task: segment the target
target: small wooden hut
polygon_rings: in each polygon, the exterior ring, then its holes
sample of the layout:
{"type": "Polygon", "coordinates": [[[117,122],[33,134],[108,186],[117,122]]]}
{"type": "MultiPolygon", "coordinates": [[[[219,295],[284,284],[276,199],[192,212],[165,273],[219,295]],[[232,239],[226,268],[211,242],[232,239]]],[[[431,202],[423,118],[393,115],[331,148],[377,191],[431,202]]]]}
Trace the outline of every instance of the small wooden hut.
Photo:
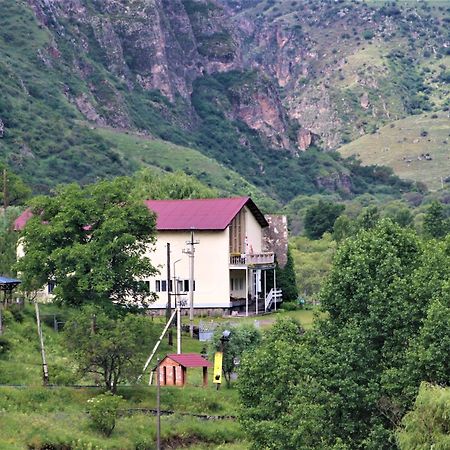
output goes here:
{"type": "Polygon", "coordinates": [[[182,354],[169,354],[160,362],[159,367],[160,382],[161,386],[183,386],[186,384],[187,376],[187,368],[203,368],[203,385],[206,386],[208,382],[208,368],[213,366],[212,364],[199,354],[195,353],[186,353],[182,354]]]}

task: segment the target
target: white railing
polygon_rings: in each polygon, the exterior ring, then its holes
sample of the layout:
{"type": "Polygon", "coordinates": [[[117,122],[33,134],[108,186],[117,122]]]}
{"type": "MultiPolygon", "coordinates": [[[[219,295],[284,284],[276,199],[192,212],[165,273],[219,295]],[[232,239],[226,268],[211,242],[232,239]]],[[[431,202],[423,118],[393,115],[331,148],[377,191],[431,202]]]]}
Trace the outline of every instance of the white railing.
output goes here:
{"type": "Polygon", "coordinates": [[[269,252],[267,253],[256,253],[250,254],[230,255],[230,265],[244,266],[247,265],[259,265],[274,264],[274,252],[269,252]]]}
{"type": "Polygon", "coordinates": [[[265,311],[267,312],[271,307],[273,303],[280,303],[282,300],[282,290],[280,289],[271,289],[269,293],[267,295],[265,301],[265,311]]]}

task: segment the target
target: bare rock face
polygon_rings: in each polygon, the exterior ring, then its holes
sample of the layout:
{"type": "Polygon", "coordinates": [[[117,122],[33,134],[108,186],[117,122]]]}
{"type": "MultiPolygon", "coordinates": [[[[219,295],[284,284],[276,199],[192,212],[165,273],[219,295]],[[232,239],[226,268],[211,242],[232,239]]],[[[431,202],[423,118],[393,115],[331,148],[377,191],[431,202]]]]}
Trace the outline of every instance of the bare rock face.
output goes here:
{"type": "Polygon", "coordinates": [[[312,143],[312,134],[309,130],[305,129],[301,128],[303,129],[300,129],[297,135],[297,140],[298,148],[302,151],[304,151],[308,149],[312,143]]]}
{"type": "Polygon", "coordinates": [[[79,46],[80,53],[86,53],[95,47],[100,47],[109,70],[127,80],[129,87],[136,83],[146,90],[158,90],[172,101],[178,95],[189,101],[193,81],[202,74],[231,70],[241,66],[239,45],[229,25],[226,11],[217,3],[210,0],[202,0],[184,3],[180,0],[108,0],[89,2],[85,0],[28,0],[40,22],[50,29],[56,29],[59,35],[65,35],[64,23],[69,19],[76,34],[75,45],[79,46]],[[87,29],[92,31],[93,37],[85,33],[87,29]]]}
{"type": "Polygon", "coordinates": [[[367,92],[364,92],[361,97],[360,100],[360,104],[362,108],[366,110],[369,108],[370,104],[369,97],[367,92]]]}
{"type": "Polygon", "coordinates": [[[275,89],[270,84],[260,85],[252,91],[247,91],[241,92],[234,106],[234,116],[243,121],[251,128],[261,133],[270,143],[273,148],[284,149],[290,149],[291,145],[287,137],[287,126],[286,117],[280,100],[275,89]]]}
{"type": "Polygon", "coordinates": [[[75,99],[75,103],[80,112],[90,121],[102,126],[106,125],[106,120],[99,115],[92,104],[89,100],[88,96],[86,94],[82,94],[75,99]]]}
{"type": "Polygon", "coordinates": [[[0,138],[3,138],[4,137],[5,127],[3,122],[1,118],[0,119],[0,138]]]}
{"type": "Polygon", "coordinates": [[[316,184],[319,189],[325,189],[332,192],[335,191],[340,191],[349,194],[352,190],[352,184],[350,176],[346,174],[336,172],[325,176],[320,176],[316,178],[316,184]]]}

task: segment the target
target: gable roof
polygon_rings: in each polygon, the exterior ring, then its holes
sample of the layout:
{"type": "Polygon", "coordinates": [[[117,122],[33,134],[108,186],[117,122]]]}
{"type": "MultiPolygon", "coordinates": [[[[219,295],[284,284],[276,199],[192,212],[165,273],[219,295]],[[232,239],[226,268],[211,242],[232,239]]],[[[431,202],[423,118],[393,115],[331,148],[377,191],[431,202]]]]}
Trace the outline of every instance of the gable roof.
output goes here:
{"type": "Polygon", "coordinates": [[[28,221],[33,215],[31,209],[32,208],[27,208],[23,213],[19,215],[19,217],[15,220],[14,225],[14,231],[21,231],[25,226],[28,221]]]}
{"type": "Polygon", "coordinates": [[[146,206],[157,214],[157,230],[223,230],[228,226],[243,207],[247,206],[262,227],[267,227],[268,223],[261,212],[249,197],[238,197],[234,198],[191,199],[185,200],[149,200],[145,201],[146,206]]]}
{"type": "Polygon", "coordinates": [[[195,353],[185,353],[181,354],[169,354],[162,360],[160,364],[167,358],[169,358],[176,362],[182,366],[187,368],[200,367],[212,367],[212,365],[209,361],[204,358],[199,354],[195,353]]]}
{"type": "MultiPolygon", "coordinates": [[[[224,230],[244,206],[248,208],[258,222],[263,228],[268,226],[266,219],[250,197],[237,197],[231,198],[192,199],[184,200],[147,200],[144,202],[148,208],[157,214],[157,230],[224,230]]],[[[31,208],[27,208],[14,222],[14,231],[21,231],[32,216],[31,208]]]]}

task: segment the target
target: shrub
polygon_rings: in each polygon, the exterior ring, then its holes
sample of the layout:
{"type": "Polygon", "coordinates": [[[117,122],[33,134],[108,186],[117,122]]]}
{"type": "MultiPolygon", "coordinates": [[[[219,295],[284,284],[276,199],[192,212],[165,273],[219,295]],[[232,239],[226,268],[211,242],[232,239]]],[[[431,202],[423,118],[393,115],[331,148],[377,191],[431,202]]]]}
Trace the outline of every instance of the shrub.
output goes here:
{"type": "Polygon", "coordinates": [[[122,401],[122,397],[114,395],[109,392],[92,398],[87,401],[88,405],[87,409],[94,428],[102,433],[106,436],[110,436],[115,427],[118,409],[122,401]]]}
{"type": "Polygon", "coordinates": [[[366,40],[371,40],[374,36],[374,35],[373,31],[369,30],[367,30],[363,32],[363,38],[366,40]]]}
{"type": "Polygon", "coordinates": [[[2,336],[0,336],[0,355],[5,354],[11,349],[11,345],[9,341],[4,337],[2,336]]]}

